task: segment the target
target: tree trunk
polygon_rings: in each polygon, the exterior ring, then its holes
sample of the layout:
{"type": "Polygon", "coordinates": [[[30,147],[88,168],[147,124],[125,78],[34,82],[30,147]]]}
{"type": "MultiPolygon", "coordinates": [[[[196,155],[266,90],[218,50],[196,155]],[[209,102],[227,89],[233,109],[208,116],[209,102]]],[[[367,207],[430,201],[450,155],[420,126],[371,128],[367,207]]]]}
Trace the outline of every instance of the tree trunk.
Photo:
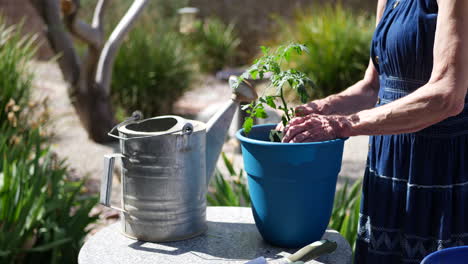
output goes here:
{"type": "Polygon", "coordinates": [[[69,96],[77,114],[82,124],[86,130],[89,136],[89,138],[98,143],[105,143],[115,141],[115,139],[107,135],[114,125],[116,124],[110,96],[102,86],[95,81],[95,77],[98,61],[102,51],[102,48],[89,47],[88,52],[81,68],[79,81],[69,91],[69,96]]]}
{"type": "Polygon", "coordinates": [[[108,135],[107,134],[115,124],[114,113],[112,109],[110,98],[104,93],[102,88],[95,83],[89,85],[86,93],[79,93],[72,99],[76,99],[72,103],[79,117],[81,122],[88,133],[89,137],[94,141],[100,143],[104,143],[116,140],[108,135]]]}
{"type": "Polygon", "coordinates": [[[68,92],[72,103],[80,119],[90,138],[99,143],[114,141],[107,134],[115,124],[114,113],[112,107],[110,95],[110,87],[113,65],[118,49],[124,38],[148,2],[148,0],[135,0],[125,15],[110,36],[109,41],[104,41],[104,14],[109,0],[98,0],[91,25],[88,25],[77,18],[78,11],[80,6],[79,0],[30,0],[48,27],[47,32],[47,37],[54,52],[59,55],[58,63],[65,80],[69,86],[68,92]],[[75,37],[88,45],[88,51],[83,64],[77,54],[72,39],[66,28],[75,37]]]}

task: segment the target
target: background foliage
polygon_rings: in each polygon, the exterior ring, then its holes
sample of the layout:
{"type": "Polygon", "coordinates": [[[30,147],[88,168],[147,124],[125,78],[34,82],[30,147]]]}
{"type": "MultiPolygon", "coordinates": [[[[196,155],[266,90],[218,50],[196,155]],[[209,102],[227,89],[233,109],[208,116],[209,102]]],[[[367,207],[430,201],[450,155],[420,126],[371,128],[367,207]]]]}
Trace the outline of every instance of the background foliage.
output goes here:
{"type": "MultiPolygon", "coordinates": [[[[191,85],[198,70],[205,72],[213,72],[231,64],[240,41],[236,35],[233,24],[226,25],[217,18],[210,18],[197,24],[195,32],[185,36],[179,32],[179,24],[180,16],[177,10],[187,5],[187,1],[183,0],[169,1],[158,0],[151,2],[128,35],[121,47],[115,62],[112,83],[112,95],[113,103],[119,114],[118,120],[128,115],[135,110],[141,110],[145,116],[153,116],[173,113],[172,105],[191,85]]],[[[110,18],[108,25],[108,33],[117,24],[119,17],[129,6],[128,2],[120,0],[114,2],[112,13],[120,14],[110,18]]],[[[87,8],[94,7],[90,2],[87,8]]]]}
{"type": "Polygon", "coordinates": [[[27,36],[22,38],[17,27],[6,27],[1,17],[0,20],[0,130],[0,199],[0,263],[76,263],[79,250],[87,233],[85,227],[96,219],[88,214],[97,201],[96,197],[82,195],[84,181],[69,181],[68,171],[63,161],[58,160],[49,148],[48,138],[44,134],[43,127],[48,118],[46,112],[38,112],[41,108],[39,104],[31,102],[29,96],[32,77],[27,68],[27,63],[34,53],[34,39],[27,36]]]}
{"type": "Polygon", "coordinates": [[[207,196],[207,201],[210,206],[246,206],[250,207],[251,203],[250,197],[248,192],[246,178],[243,169],[236,170],[233,165],[232,161],[228,159],[224,152],[222,153],[222,157],[226,170],[227,168],[228,175],[223,175],[219,169],[216,170],[214,175],[210,182],[210,191],[207,196]]]}
{"type": "MultiPolygon", "coordinates": [[[[178,33],[178,17],[177,10],[185,4],[183,0],[171,1],[163,1],[159,0],[150,2],[147,8],[128,35],[120,49],[114,67],[112,85],[112,97],[115,108],[122,110],[122,116],[128,116],[135,110],[141,110],[145,116],[153,116],[171,113],[173,104],[180,95],[189,88],[194,76],[195,68],[193,64],[193,56],[185,47],[183,36],[178,33]]],[[[129,3],[122,1],[115,1],[114,8],[116,13],[121,14],[128,8],[129,3]]],[[[109,27],[113,27],[118,21],[110,21],[109,27]]],[[[114,20],[121,18],[117,15],[114,20]]]]}
{"type": "Polygon", "coordinates": [[[354,252],[357,235],[360,207],[362,184],[362,180],[358,180],[351,186],[347,180],[343,187],[336,192],[334,201],[334,205],[329,225],[329,228],[336,230],[348,241],[354,252]]]}
{"type": "Polygon", "coordinates": [[[278,23],[278,32],[273,40],[267,45],[280,45],[287,41],[291,41],[304,44],[310,49],[308,56],[297,57],[292,60],[298,69],[304,72],[314,80],[318,87],[312,97],[319,98],[341,91],[361,79],[369,61],[369,51],[372,34],[374,29],[375,19],[371,16],[346,9],[340,4],[326,4],[322,6],[316,6],[302,11],[298,11],[292,23],[280,18],[275,19],[278,23]]]}
{"type": "Polygon", "coordinates": [[[204,22],[199,21],[196,26],[195,31],[188,37],[190,38],[189,45],[190,49],[196,56],[196,63],[198,63],[201,71],[204,72],[215,72],[220,70],[226,66],[232,66],[238,51],[238,47],[241,41],[240,40],[235,29],[235,24],[233,23],[226,24],[218,18],[214,17],[211,17],[204,20],[204,22]]]}
{"type": "Polygon", "coordinates": [[[158,33],[164,28],[146,28],[138,27],[129,33],[129,41],[124,43],[115,62],[112,85],[112,98],[115,106],[126,110],[127,117],[133,110],[141,110],[145,116],[153,116],[172,113],[172,104],[190,87],[190,83],[193,77],[193,67],[191,64],[191,54],[186,52],[182,42],[181,36],[174,32],[158,33]]]}
{"type": "Polygon", "coordinates": [[[8,118],[8,112],[4,111],[7,105],[10,101],[10,99],[14,100],[17,110],[27,105],[29,97],[29,88],[31,84],[31,75],[27,72],[25,63],[34,55],[34,39],[30,37],[23,38],[18,30],[13,26],[7,27],[2,16],[0,16],[0,87],[1,91],[0,96],[0,125],[6,122],[8,118]]]}

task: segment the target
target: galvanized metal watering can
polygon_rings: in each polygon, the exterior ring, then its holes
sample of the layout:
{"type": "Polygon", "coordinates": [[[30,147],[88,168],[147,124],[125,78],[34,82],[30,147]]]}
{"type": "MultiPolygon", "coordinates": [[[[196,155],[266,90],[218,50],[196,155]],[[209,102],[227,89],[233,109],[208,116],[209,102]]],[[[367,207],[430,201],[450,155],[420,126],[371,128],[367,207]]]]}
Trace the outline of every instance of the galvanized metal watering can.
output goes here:
{"type": "MultiPolygon", "coordinates": [[[[115,127],[118,132],[118,136],[109,132],[113,136],[119,138],[121,153],[117,154],[106,155],[104,159],[104,173],[102,177],[100,197],[100,203],[104,205],[121,211],[121,217],[122,229],[125,235],[139,240],[156,242],[182,240],[196,236],[206,231],[206,198],[207,186],[213,173],[229,127],[240,102],[248,102],[256,99],[257,95],[250,85],[243,83],[233,92],[233,96],[226,106],[214,115],[207,124],[199,121],[185,119],[178,116],[162,116],[141,120],[141,115],[135,114],[128,120],[115,127]],[[110,203],[112,180],[112,174],[115,158],[120,158],[122,162],[121,189],[122,193],[121,208],[113,207],[110,203]]],[[[231,76],[230,81],[231,88],[235,79],[231,76]]]]}

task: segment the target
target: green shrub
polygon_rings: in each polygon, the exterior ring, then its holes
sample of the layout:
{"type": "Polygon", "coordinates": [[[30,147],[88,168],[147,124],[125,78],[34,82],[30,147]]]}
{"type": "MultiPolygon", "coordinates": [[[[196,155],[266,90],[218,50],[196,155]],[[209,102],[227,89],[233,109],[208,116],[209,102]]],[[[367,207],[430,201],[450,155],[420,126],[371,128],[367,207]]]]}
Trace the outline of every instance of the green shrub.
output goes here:
{"type": "Polygon", "coordinates": [[[90,211],[97,201],[96,197],[84,196],[81,192],[84,181],[72,182],[67,179],[67,169],[62,162],[52,155],[40,134],[38,129],[20,131],[3,126],[0,138],[0,155],[2,159],[0,166],[0,233],[0,259],[2,263],[76,263],[79,250],[87,233],[85,228],[97,218],[88,216],[90,211]],[[12,136],[20,137],[20,142],[11,144],[12,136]]]}
{"type": "Polygon", "coordinates": [[[350,186],[347,180],[344,186],[336,192],[334,201],[334,205],[329,225],[329,228],[336,230],[350,243],[351,247],[354,251],[357,234],[360,207],[362,183],[362,179],[350,186]]]}
{"type": "Polygon", "coordinates": [[[316,6],[308,10],[298,12],[291,23],[278,18],[278,32],[273,42],[276,46],[289,41],[305,44],[311,52],[306,56],[298,57],[291,60],[296,64],[298,69],[308,74],[315,82],[319,88],[314,91],[313,98],[319,98],[341,91],[362,78],[369,60],[369,53],[370,43],[375,22],[373,17],[363,14],[357,14],[353,11],[344,8],[338,4],[321,6],[316,6]]]}
{"type": "Polygon", "coordinates": [[[232,162],[228,159],[224,153],[222,153],[224,164],[229,173],[228,177],[223,175],[220,170],[216,170],[212,180],[210,186],[212,190],[207,196],[207,201],[210,206],[246,206],[250,207],[251,203],[246,181],[246,178],[242,169],[236,171],[233,166],[232,162]]]}
{"type": "MultiPolygon", "coordinates": [[[[234,24],[226,25],[218,19],[207,19],[205,24],[198,24],[196,32],[187,36],[179,33],[179,18],[178,9],[186,5],[188,0],[169,1],[159,0],[149,4],[126,38],[120,49],[114,65],[112,84],[112,99],[119,119],[130,114],[135,110],[141,110],[145,116],[153,116],[171,113],[173,103],[189,88],[194,76],[197,66],[204,71],[212,72],[230,64],[240,41],[234,33],[234,24]]],[[[116,13],[123,14],[130,4],[121,0],[116,2],[113,9],[116,13]]],[[[109,31],[117,23],[120,16],[112,17],[108,24],[109,31]]]]}
{"type": "MultiPolygon", "coordinates": [[[[113,70],[111,89],[112,102],[116,111],[116,118],[121,121],[130,115],[135,110],[140,109],[145,116],[155,116],[172,112],[172,105],[181,94],[190,87],[194,70],[191,52],[185,50],[184,41],[178,32],[179,26],[179,18],[178,9],[187,5],[189,0],[151,0],[136,21],[119,50],[113,70]]],[[[134,1],[116,0],[109,5],[107,13],[112,15],[106,16],[105,32],[109,35],[134,1]]],[[[96,2],[95,0],[82,0],[80,16],[90,22],[96,2]]]]}
{"type": "Polygon", "coordinates": [[[34,52],[33,39],[29,37],[20,37],[19,30],[14,27],[7,28],[0,19],[0,128],[0,263],[76,263],[79,250],[87,233],[85,227],[96,219],[89,216],[90,209],[97,203],[96,197],[83,195],[82,191],[83,181],[71,182],[67,176],[67,169],[63,162],[57,159],[49,149],[48,138],[43,136],[40,120],[31,109],[29,102],[32,75],[27,71],[26,64],[34,52]]]}
{"type": "Polygon", "coordinates": [[[196,26],[196,31],[190,34],[190,45],[196,55],[197,62],[203,72],[214,72],[222,69],[223,67],[232,65],[238,47],[240,43],[240,40],[235,31],[235,25],[231,23],[227,25],[223,23],[220,19],[212,17],[205,20],[204,23],[199,22],[196,26]]]}
{"type": "Polygon", "coordinates": [[[141,110],[145,116],[155,116],[172,112],[172,105],[190,86],[193,76],[192,58],[190,53],[185,50],[182,37],[176,32],[152,22],[146,21],[147,25],[137,25],[129,34],[122,46],[116,59],[114,67],[112,85],[112,96],[114,105],[125,110],[127,115],[136,110],[141,110]]]}
{"type": "Polygon", "coordinates": [[[24,107],[28,102],[32,76],[28,71],[26,64],[32,57],[35,51],[35,47],[33,45],[35,38],[22,36],[20,31],[14,26],[6,26],[4,20],[0,15],[0,125],[6,122],[8,118],[6,109],[8,104],[12,104],[17,105],[14,110],[24,107]]]}

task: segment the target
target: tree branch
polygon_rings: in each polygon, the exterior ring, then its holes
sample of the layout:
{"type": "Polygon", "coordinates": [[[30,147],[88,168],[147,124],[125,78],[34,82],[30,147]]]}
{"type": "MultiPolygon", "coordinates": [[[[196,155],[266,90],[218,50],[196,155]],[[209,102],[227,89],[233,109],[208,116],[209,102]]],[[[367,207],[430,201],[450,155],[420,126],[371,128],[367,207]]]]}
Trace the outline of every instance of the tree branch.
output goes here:
{"type": "Polygon", "coordinates": [[[105,44],[99,59],[96,75],[96,83],[105,90],[106,94],[109,95],[110,93],[110,84],[112,76],[112,70],[117,51],[121,44],[126,34],[128,33],[135,21],[141,13],[148,2],[148,0],[134,0],[130,8],[116,27],[105,44]]]}
{"type": "Polygon", "coordinates": [[[109,1],[107,0],[99,0],[99,1],[96,6],[93,17],[92,23],[92,27],[98,30],[103,34],[104,34],[104,14],[109,1]]]}
{"type": "Polygon", "coordinates": [[[99,30],[78,19],[78,13],[80,6],[79,0],[61,0],[61,7],[64,18],[65,23],[70,32],[76,37],[96,49],[100,49],[102,47],[104,38],[103,33],[99,30]]]}
{"type": "MultiPolygon", "coordinates": [[[[75,84],[78,82],[80,74],[80,62],[73,43],[72,39],[66,29],[61,19],[59,2],[55,0],[32,0],[30,1],[44,21],[47,26],[47,37],[51,46],[55,53],[61,55],[58,59],[58,63],[62,71],[64,78],[70,85],[70,87],[75,87],[75,84]]],[[[77,91],[72,90],[71,93],[75,93],[77,91]]]]}
{"type": "Polygon", "coordinates": [[[90,26],[84,22],[78,19],[74,19],[71,25],[69,26],[68,27],[71,33],[78,38],[88,44],[94,47],[95,48],[99,48],[102,46],[103,42],[103,34],[96,29],[90,26]]]}

